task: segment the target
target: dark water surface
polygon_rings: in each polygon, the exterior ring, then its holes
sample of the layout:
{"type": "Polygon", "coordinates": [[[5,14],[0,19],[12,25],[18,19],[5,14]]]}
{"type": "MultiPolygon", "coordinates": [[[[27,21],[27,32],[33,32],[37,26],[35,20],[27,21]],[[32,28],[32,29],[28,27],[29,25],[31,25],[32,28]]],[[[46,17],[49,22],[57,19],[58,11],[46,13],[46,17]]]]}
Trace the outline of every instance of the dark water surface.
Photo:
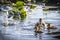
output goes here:
{"type": "Polygon", "coordinates": [[[38,23],[39,18],[43,18],[43,20],[47,23],[51,23],[53,25],[57,26],[59,28],[56,30],[51,30],[51,32],[55,32],[59,31],[60,33],[60,13],[57,12],[59,11],[46,11],[46,12],[42,10],[42,7],[38,7],[31,13],[33,14],[27,14],[27,17],[25,21],[24,22],[20,22],[20,24],[13,26],[3,27],[5,26],[0,25],[0,40],[60,40],[60,39],[55,37],[56,36],[60,36],[60,34],[52,34],[54,35],[50,34],[51,35],[47,34],[49,32],[46,30],[44,30],[43,33],[39,34],[40,33],[34,33],[34,29],[33,29],[35,24],[36,24],[37,21],[38,23]]]}

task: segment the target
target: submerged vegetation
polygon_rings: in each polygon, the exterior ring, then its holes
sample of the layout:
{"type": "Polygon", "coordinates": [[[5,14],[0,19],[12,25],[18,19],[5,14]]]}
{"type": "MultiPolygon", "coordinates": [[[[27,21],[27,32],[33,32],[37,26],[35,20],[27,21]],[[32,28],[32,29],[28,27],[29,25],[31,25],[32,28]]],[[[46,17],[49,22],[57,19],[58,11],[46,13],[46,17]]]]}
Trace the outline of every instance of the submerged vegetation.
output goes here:
{"type": "Polygon", "coordinates": [[[26,11],[23,10],[25,9],[22,9],[20,10],[21,20],[24,20],[25,19],[27,15],[26,16],[26,11]]]}
{"type": "MultiPolygon", "coordinates": [[[[17,3],[16,1],[16,5],[13,7],[13,11],[17,12],[17,10],[20,14],[21,20],[24,20],[26,18],[26,14],[27,15],[25,10],[24,9],[24,2],[22,1],[18,1],[17,3]]],[[[16,18],[14,17],[14,19],[18,19],[16,18]]]]}

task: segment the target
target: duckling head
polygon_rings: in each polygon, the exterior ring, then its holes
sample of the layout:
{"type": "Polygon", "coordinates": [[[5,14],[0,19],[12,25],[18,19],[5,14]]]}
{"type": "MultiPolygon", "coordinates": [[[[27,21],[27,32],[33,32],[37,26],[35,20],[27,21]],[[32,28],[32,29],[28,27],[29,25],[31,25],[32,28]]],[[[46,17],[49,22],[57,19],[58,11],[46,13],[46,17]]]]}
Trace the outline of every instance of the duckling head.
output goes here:
{"type": "Polygon", "coordinates": [[[42,18],[40,18],[39,21],[42,21],[42,18]]]}
{"type": "Polygon", "coordinates": [[[50,24],[49,22],[47,26],[50,26],[50,24]]]}

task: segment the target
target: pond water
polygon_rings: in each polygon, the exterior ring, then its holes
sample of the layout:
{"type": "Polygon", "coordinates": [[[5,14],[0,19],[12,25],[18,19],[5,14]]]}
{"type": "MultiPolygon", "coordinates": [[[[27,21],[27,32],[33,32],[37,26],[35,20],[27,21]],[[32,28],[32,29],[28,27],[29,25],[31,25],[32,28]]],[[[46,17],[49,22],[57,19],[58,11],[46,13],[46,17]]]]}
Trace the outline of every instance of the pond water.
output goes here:
{"type": "Polygon", "coordinates": [[[41,18],[47,23],[51,23],[53,25],[59,27],[57,28],[59,29],[50,31],[53,32],[60,31],[60,13],[57,12],[59,11],[43,11],[41,6],[39,6],[32,12],[27,14],[27,17],[24,22],[20,22],[19,24],[12,26],[5,27],[1,25],[0,26],[0,40],[60,40],[60,39],[54,38],[52,37],[56,36],[60,35],[60,34],[54,35],[46,35],[48,34],[45,34],[49,32],[46,30],[42,31],[44,32],[40,34],[39,33],[35,33],[33,28],[36,26],[34,26],[39,20],[39,18],[41,18]]]}

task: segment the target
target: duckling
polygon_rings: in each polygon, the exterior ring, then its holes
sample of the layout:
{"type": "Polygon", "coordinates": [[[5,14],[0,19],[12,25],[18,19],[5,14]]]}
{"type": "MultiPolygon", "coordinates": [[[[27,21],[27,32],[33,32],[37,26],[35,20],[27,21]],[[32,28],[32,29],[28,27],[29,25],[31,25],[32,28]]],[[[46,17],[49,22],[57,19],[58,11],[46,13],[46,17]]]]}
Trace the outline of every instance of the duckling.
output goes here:
{"type": "Polygon", "coordinates": [[[35,28],[34,28],[36,33],[42,33],[43,27],[41,27],[41,24],[40,26],[38,22],[35,26],[35,28]]]}
{"type": "Polygon", "coordinates": [[[47,27],[47,29],[57,29],[57,27],[53,26],[50,24],[48,24],[47,27]]]}
{"type": "Polygon", "coordinates": [[[37,22],[37,25],[36,23],[34,30],[35,28],[35,32],[42,32],[43,29],[45,29],[45,23],[40,17],[39,22],[37,22]]]}
{"type": "Polygon", "coordinates": [[[42,33],[42,27],[36,26],[35,28],[35,32],[38,33],[42,33]]]}
{"type": "Polygon", "coordinates": [[[40,17],[39,22],[39,26],[44,28],[45,30],[45,23],[40,17]]]}

